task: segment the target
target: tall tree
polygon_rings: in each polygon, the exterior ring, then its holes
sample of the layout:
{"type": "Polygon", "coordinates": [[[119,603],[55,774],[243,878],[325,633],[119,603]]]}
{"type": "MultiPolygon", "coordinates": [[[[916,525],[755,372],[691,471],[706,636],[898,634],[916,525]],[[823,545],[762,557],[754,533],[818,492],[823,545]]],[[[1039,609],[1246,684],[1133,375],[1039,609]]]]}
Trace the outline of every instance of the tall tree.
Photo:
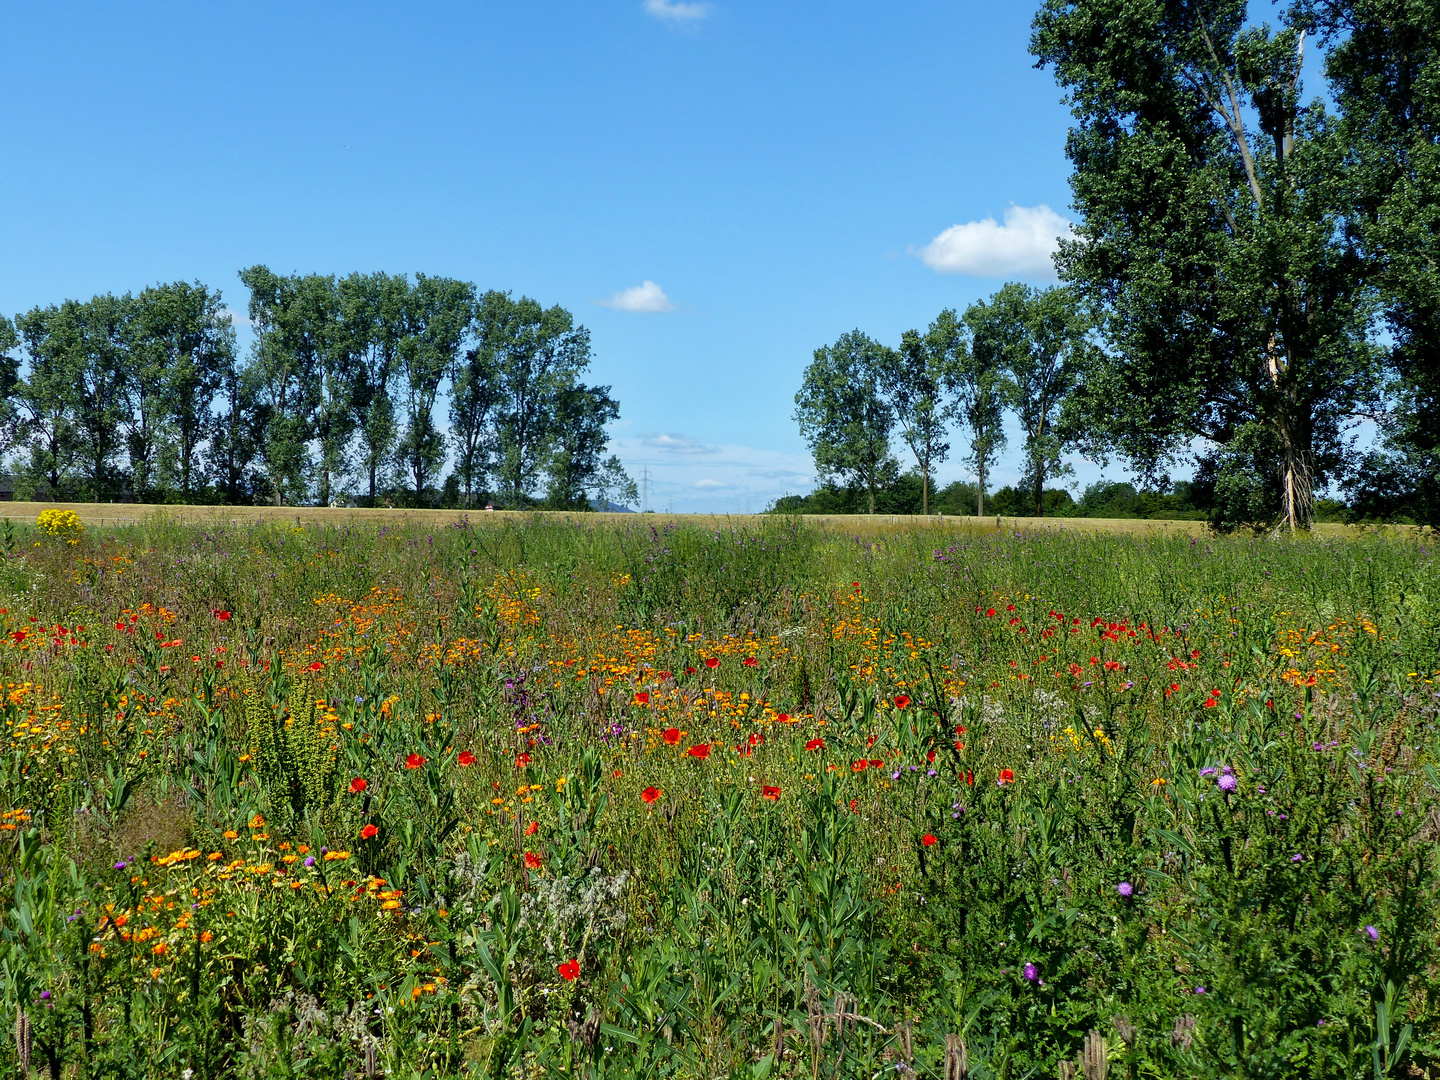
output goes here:
{"type": "Polygon", "coordinates": [[[57,329],[62,317],[59,307],[34,308],[15,320],[28,357],[26,376],[16,386],[22,440],[30,452],[21,466],[20,487],[29,492],[42,485],[51,499],[70,494],[79,442],[74,396],[78,374],[74,369],[76,355],[64,345],[64,334],[57,329]]]}
{"type": "Polygon", "coordinates": [[[834,345],[816,349],[796,398],[795,418],[811,450],[817,473],[823,478],[836,478],[847,486],[864,488],[868,497],[868,512],[874,514],[876,489],[892,460],[889,443],[895,415],[882,394],[882,369],[888,361],[888,350],[857,329],[841,336],[834,345]]]}
{"type": "Polygon", "coordinates": [[[899,350],[885,352],[881,370],[882,390],[899,425],[903,439],[914,455],[922,476],[922,514],[928,516],[930,480],[934,467],[945,460],[951,447],[945,438],[955,418],[954,386],[960,369],[964,340],[954,311],[946,309],[930,326],[924,335],[914,329],[904,332],[899,350]]]}
{"type": "Polygon", "coordinates": [[[0,315],[0,459],[9,454],[19,435],[19,422],[17,394],[20,365],[19,349],[20,339],[13,322],[7,317],[0,315]]]}
{"type": "Polygon", "coordinates": [[[1339,115],[1338,134],[1346,149],[1347,226],[1371,269],[1381,295],[1391,348],[1392,398],[1381,423],[1386,453],[1370,455],[1355,480],[1361,510],[1412,516],[1440,524],[1440,7],[1424,0],[1303,0],[1295,5],[1297,20],[1329,48],[1324,67],[1339,115]]]}
{"type": "Polygon", "coordinates": [[[277,275],[261,264],[239,272],[242,281],[250,290],[249,314],[255,333],[252,356],[243,381],[266,425],[261,454],[276,504],[304,502],[309,495],[309,477],[312,465],[309,444],[313,436],[318,405],[322,357],[328,345],[324,327],[302,295],[297,278],[277,275]]]}
{"type": "Polygon", "coordinates": [[[445,460],[444,439],[436,427],[433,412],[440,381],[452,370],[470,335],[475,317],[474,285],[454,279],[418,275],[407,305],[406,332],[398,352],[405,393],[406,426],[395,453],[414,482],[417,504],[422,503],[426,492],[445,460]]]}
{"type": "Polygon", "coordinates": [[[610,395],[610,386],[588,386],[579,383],[558,392],[555,399],[553,432],[547,465],[548,481],[548,500],[552,506],[561,509],[584,508],[588,506],[587,492],[594,488],[597,478],[608,463],[602,457],[610,441],[606,425],[619,418],[619,404],[610,395]]]}
{"type": "MultiPolygon", "coordinates": [[[[1272,463],[1268,481],[1291,528],[1309,526],[1315,488],[1343,471],[1344,425],[1379,396],[1380,357],[1367,336],[1375,309],[1375,292],[1346,220],[1347,145],[1320,102],[1301,104],[1302,25],[1291,10],[1278,31],[1251,24],[1246,0],[1046,0],[1035,18],[1032,51],[1065,88],[1076,121],[1067,141],[1075,206],[1081,216],[1075,239],[1062,242],[1057,264],[1064,279],[1102,316],[1108,348],[1088,371],[1079,401],[1087,417],[1088,450],[1103,456],[1112,446],[1144,475],[1155,479],[1199,437],[1220,448],[1241,434],[1272,463]]],[[[1224,467],[1236,467],[1251,455],[1232,455],[1224,467]]]]}
{"type": "Polygon", "coordinates": [[[376,498],[381,472],[392,457],[398,434],[393,394],[400,344],[406,332],[405,320],[411,285],[405,275],[354,273],[338,282],[342,323],[354,361],[353,398],[360,448],[360,466],[372,505],[376,498]]]}
{"type": "Polygon", "coordinates": [[[195,498],[203,471],[198,451],[213,422],[212,405],[225,377],[234,367],[235,332],[218,293],[199,283],[177,282],[145,289],[136,297],[129,338],[132,430],[131,465],[137,495],[156,480],[176,486],[183,501],[195,498]],[[156,424],[164,424],[162,461],[155,462],[156,424]]]}
{"type": "Polygon", "coordinates": [[[450,401],[449,414],[451,439],[455,449],[456,472],[464,490],[465,507],[472,506],[476,486],[483,483],[494,448],[494,414],[502,399],[494,345],[482,341],[466,352],[450,373],[450,401]]]}
{"type": "Polygon", "coordinates": [[[975,350],[997,358],[1004,375],[999,389],[1006,403],[1014,409],[1024,433],[1025,484],[1031,488],[1035,515],[1043,515],[1043,492],[1046,481],[1066,473],[1063,454],[1072,440],[1059,422],[1090,350],[1088,339],[1091,327],[1081,314],[1076,297],[1070,290],[1061,288],[1037,290],[1018,283],[1008,283],[987,302],[976,303],[966,314],[974,330],[975,350]]]}
{"type": "Polygon", "coordinates": [[[988,335],[977,335],[976,331],[984,326],[987,316],[986,306],[982,302],[967,309],[963,321],[965,332],[970,339],[969,347],[958,352],[957,395],[957,412],[970,434],[970,449],[965,460],[975,472],[977,481],[977,516],[984,517],[987,483],[992,465],[1007,443],[1003,425],[1005,401],[1005,370],[1000,341],[988,335]]]}
{"type": "Polygon", "coordinates": [[[496,476],[512,507],[520,507],[533,491],[547,456],[553,430],[556,395],[569,386],[588,368],[591,356],[589,331],[575,324],[572,315],[558,304],[547,309],[526,296],[514,301],[507,292],[489,291],[480,300],[477,317],[477,335],[481,344],[489,348],[494,358],[501,401],[496,413],[496,476]]]}
{"type": "Polygon", "coordinates": [[[118,498],[124,480],[116,458],[122,445],[122,426],[126,418],[127,360],[127,324],[134,302],[128,294],[120,298],[106,293],[85,302],[70,300],[63,302],[49,328],[56,347],[68,356],[65,365],[72,382],[60,389],[71,398],[76,445],[76,459],[85,495],[97,502],[118,498]]]}

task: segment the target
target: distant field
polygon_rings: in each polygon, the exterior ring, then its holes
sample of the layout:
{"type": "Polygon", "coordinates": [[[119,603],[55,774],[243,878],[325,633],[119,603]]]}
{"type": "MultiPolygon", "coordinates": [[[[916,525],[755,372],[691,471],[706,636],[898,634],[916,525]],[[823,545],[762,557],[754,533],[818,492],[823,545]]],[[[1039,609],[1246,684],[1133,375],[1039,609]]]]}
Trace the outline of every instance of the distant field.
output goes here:
{"type": "MultiPolygon", "coordinates": [[[[763,520],[766,515],[714,514],[599,514],[546,511],[509,511],[307,507],[160,505],[128,503],[48,503],[19,501],[0,505],[0,516],[16,521],[33,521],[40,511],[51,507],[73,510],[87,526],[124,526],[162,520],[179,523],[219,522],[241,524],[269,522],[330,523],[373,521],[450,524],[465,518],[475,524],[485,520],[510,521],[535,517],[622,522],[672,522],[699,526],[724,524],[731,526],[763,520]]],[[[917,527],[973,528],[977,533],[1027,531],[1045,529],[1136,535],[1203,535],[1208,531],[1204,522],[1171,520],[1076,518],[1036,518],[894,515],[800,515],[806,522],[826,528],[865,534],[917,527]]],[[[1376,529],[1322,522],[1314,527],[1314,536],[1325,538],[1356,536],[1376,529]]],[[[1409,526],[1384,526],[1383,531],[1401,534],[1416,531],[1409,526]]]]}

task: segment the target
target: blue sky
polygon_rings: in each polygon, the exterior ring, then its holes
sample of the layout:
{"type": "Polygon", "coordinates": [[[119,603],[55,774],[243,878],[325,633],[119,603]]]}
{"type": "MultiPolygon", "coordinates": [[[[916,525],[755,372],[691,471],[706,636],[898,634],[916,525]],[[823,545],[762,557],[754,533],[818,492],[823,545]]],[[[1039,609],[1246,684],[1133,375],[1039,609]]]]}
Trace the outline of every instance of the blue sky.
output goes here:
{"type": "MultiPolygon", "coordinates": [[[[612,446],[635,476],[650,471],[653,509],[755,511],[783,492],[809,490],[814,473],[792,418],[794,394],[814,348],[857,326],[891,344],[950,305],[962,308],[1012,278],[1044,282],[1044,246],[1062,225],[1069,197],[1063,147],[1068,115],[1050,76],[1028,57],[1029,3],[805,3],[531,0],[527,3],[27,4],[8,7],[0,47],[6,77],[0,85],[0,310],[12,315],[35,305],[176,279],[204,280],[243,311],[238,269],[260,261],[281,272],[411,271],[450,275],[566,306],[593,331],[593,380],[612,384],[623,409],[612,446]]],[[[1016,475],[1013,448],[998,479],[1016,475]]]]}

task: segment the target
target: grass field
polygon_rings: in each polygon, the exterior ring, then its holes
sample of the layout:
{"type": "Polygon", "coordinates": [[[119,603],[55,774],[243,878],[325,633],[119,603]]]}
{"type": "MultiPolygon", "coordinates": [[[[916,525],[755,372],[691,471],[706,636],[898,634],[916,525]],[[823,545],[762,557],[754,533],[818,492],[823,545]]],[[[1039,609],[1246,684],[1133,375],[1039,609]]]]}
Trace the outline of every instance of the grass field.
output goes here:
{"type": "Polygon", "coordinates": [[[1436,791],[1440,791],[1440,574],[1428,535],[1349,533],[1290,541],[1193,535],[1189,523],[1128,523],[1111,535],[1089,522],[729,519],[420,512],[74,506],[86,528],[39,533],[17,503],[0,538],[0,621],[7,743],[0,765],[0,1060],[65,1077],[393,1076],[962,1077],[1100,1077],[1440,1076],[1436,791]]]}

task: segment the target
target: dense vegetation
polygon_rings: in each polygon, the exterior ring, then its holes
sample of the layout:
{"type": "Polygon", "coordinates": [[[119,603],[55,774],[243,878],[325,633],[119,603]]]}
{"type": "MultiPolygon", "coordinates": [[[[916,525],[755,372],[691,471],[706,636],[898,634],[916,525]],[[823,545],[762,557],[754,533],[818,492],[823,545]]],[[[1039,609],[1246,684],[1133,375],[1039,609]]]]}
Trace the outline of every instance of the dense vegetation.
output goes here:
{"type": "Polygon", "coordinates": [[[589,333],[565,310],[448,278],[384,274],[282,276],[255,265],[239,275],[250,293],[248,322],[256,333],[248,359],[237,358],[234,314],[222,306],[220,291],[183,282],[35,308],[11,321],[0,315],[0,441],[18,498],[197,503],[484,505],[488,498],[512,509],[538,505],[570,509],[638,500],[634,485],[608,447],[607,425],[620,415],[609,388],[580,382],[592,359],[589,333]],[[449,410],[437,420],[443,389],[449,410]]]}
{"type": "MultiPolygon", "coordinates": [[[[1042,516],[1124,519],[1209,520],[1214,509],[1213,493],[1200,485],[1184,481],[1174,482],[1167,492],[1139,491],[1133,483],[1098,481],[1086,486],[1078,501],[1064,488],[1043,488],[1041,506],[1042,516]]],[[[807,495],[787,495],[775,501],[770,512],[785,514],[855,514],[868,512],[867,492],[830,483],[821,485],[807,495]]],[[[874,513],[916,515],[924,512],[922,478],[914,473],[902,473],[876,490],[874,513]]],[[[979,490],[974,483],[955,481],[929,494],[929,509],[932,514],[968,516],[976,513],[979,490]]],[[[1002,517],[1036,517],[1032,492],[1008,485],[985,495],[987,513],[1002,517]]],[[[1359,511],[1337,500],[1317,499],[1314,508],[1316,521],[1363,521],[1359,511]]]]}
{"type": "Polygon", "coordinates": [[[1048,482],[1066,474],[1068,454],[1125,463],[1144,490],[1163,496],[1176,469],[1192,471],[1208,519],[1218,527],[1309,527],[1323,497],[1343,491],[1356,516],[1440,522],[1440,8],[1412,0],[1302,0],[1279,6],[1235,0],[1043,0],[1032,24],[1031,55],[1054,75],[1074,118],[1064,147],[1071,166],[1073,233],[1057,238],[1058,288],[1036,289],[1014,281],[961,312],[948,308],[888,346],[857,329],[816,350],[796,396],[796,418],[821,478],[844,490],[863,491],[870,512],[887,473],[899,472],[891,435],[907,450],[921,479],[921,512],[929,512],[929,481],[962,431],[961,460],[976,478],[979,515],[1009,413],[1022,435],[1020,485],[1039,516],[1048,482]],[[1363,421],[1374,424],[1379,436],[1368,449],[1354,438],[1363,421]]]}
{"type": "Polygon", "coordinates": [[[1433,548],[1417,542],[1139,539],[929,529],[853,537],[774,518],[751,530],[492,523],[486,527],[145,527],[87,532],[62,513],[0,537],[6,744],[0,763],[0,1058],[64,1077],[607,1075],[872,1077],[886,1069],[942,1077],[1049,1077],[1078,1056],[1086,1077],[1371,1077],[1433,1074],[1440,1065],[1436,930],[1440,580],[1433,548]]]}

